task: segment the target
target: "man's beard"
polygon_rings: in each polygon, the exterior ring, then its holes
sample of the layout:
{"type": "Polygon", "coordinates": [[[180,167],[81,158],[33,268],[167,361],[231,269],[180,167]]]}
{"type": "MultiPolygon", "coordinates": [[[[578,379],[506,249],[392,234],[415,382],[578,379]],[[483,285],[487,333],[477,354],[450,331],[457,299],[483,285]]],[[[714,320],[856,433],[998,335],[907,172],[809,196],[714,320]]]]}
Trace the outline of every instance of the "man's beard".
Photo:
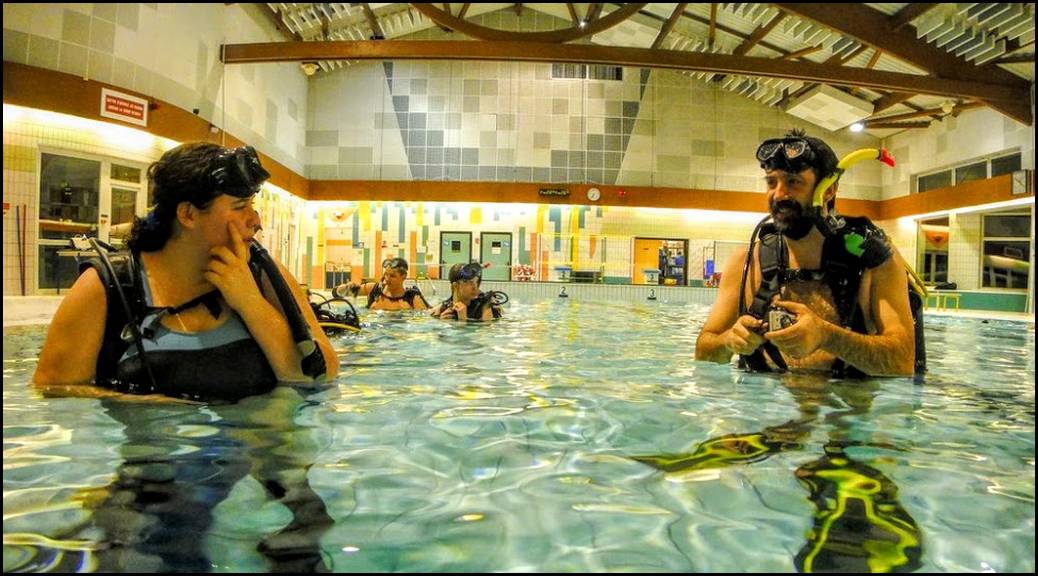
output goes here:
{"type": "Polygon", "coordinates": [[[806,236],[814,225],[813,217],[804,213],[804,208],[797,202],[791,199],[786,199],[776,202],[772,199],[769,203],[769,208],[777,230],[785,236],[793,240],[798,240],[806,236]]]}

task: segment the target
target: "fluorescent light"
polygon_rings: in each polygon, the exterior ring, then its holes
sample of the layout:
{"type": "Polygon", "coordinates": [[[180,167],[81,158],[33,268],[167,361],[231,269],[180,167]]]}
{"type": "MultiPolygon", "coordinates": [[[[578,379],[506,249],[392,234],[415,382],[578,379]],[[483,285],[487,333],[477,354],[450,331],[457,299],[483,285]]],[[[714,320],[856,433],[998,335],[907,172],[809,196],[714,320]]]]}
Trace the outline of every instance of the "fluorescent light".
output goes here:
{"type": "Polygon", "coordinates": [[[851,124],[849,128],[850,131],[855,133],[862,132],[864,129],[864,124],[860,122],[856,122],[852,124],[851,124]]]}

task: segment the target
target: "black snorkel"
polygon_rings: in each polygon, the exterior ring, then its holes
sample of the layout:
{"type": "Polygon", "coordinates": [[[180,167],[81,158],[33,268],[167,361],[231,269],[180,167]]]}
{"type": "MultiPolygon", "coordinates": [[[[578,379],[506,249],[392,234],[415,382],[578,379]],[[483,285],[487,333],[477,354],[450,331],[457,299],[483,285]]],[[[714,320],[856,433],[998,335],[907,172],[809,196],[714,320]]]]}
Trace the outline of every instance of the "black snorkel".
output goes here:
{"type": "MultiPolygon", "coordinates": [[[[158,390],[158,385],[147,359],[143,345],[143,336],[136,321],[137,317],[133,312],[129,300],[124,291],[107,253],[117,251],[114,247],[93,237],[78,236],[69,240],[73,248],[80,250],[85,248],[84,241],[97,253],[98,257],[118,295],[127,323],[123,328],[120,337],[124,342],[132,341],[137,351],[141,363],[151,383],[153,392],[158,390]]],[[[130,256],[135,268],[135,256],[130,256]]]]}
{"type": "Polygon", "coordinates": [[[249,245],[251,261],[256,263],[266,274],[270,281],[289,325],[293,341],[303,358],[301,362],[301,369],[304,375],[316,379],[327,373],[327,367],[323,353],[311,333],[309,327],[293,294],[275,262],[264,247],[254,240],[249,245]]]}

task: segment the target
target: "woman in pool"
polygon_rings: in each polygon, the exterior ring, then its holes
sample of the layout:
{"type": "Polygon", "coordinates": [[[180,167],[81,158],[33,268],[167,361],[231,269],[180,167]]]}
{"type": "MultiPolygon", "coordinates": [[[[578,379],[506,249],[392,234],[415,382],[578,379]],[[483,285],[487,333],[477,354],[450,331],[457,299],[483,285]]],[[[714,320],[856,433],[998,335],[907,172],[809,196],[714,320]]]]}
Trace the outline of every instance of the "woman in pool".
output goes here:
{"type": "Polygon", "coordinates": [[[362,284],[353,283],[341,284],[332,293],[340,297],[344,296],[347,291],[355,296],[359,294],[369,296],[367,305],[370,310],[421,310],[428,309],[429,305],[417,286],[405,288],[403,284],[408,272],[408,262],[402,258],[389,258],[382,263],[383,273],[380,283],[370,282],[362,284]]]}
{"type": "Polygon", "coordinates": [[[283,266],[273,263],[261,248],[249,246],[260,225],[251,201],[269,175],[251,147],[229,150],[213,143],[187,143],[168,151],[148,169],[156,204],[144,220],[137,219],[128,241],[129,254],[99,254],[100,258],[81,266],[82,274],[62,301],[52,321],[33,380],[40,387],[98,384],[115,390],[192,398],[233,400],[270,391],[278,381],[297,381],[336,375],[338,360],[297,282],[283,266]]]}
{"type": "Polygon", "coordinates": [[[502,316],[501,302],[496,298],[497,292],[482,292],[480,289],[483,266],[477,262],[466,264],[456,263],[450,270],[448,277],[451,283],[452,295],[433,309],[430,313],[435,317],[448,320],[491,320],[502,316]]]}

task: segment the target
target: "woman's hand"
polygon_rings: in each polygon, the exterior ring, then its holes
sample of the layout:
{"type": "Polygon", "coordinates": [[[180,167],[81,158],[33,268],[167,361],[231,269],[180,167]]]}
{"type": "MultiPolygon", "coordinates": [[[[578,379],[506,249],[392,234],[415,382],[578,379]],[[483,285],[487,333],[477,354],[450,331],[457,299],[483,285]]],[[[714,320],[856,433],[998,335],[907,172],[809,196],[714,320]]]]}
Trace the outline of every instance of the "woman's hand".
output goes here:
{"type": "Polygon", "coordinates": [[[229,221],[228,227],[231,244],[230,249],[226,246],[217,246],[210,249],[210,258],[204,275],[205,279],[216,287],[232,309],[241,314],[258,300],[264,300],[248,265],[249,259],[249,250],[235,225],[229,221]]]}

